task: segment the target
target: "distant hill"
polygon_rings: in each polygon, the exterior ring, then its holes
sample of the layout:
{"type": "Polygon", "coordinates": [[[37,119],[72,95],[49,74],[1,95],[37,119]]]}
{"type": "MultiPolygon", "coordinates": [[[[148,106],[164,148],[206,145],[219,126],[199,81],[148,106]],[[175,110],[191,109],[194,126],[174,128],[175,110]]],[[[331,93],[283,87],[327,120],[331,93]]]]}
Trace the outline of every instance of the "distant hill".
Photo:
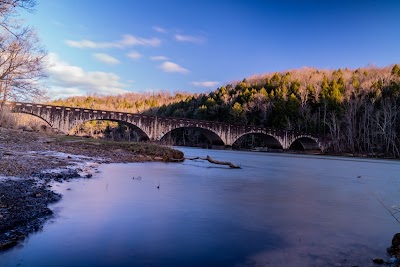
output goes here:
{"type": "Polygon", "coordinates": [[[304,131],[329,135],[332,139],[333,145],[332,149],[337,152],[356,152],[382,154],[388,156],[399,157],[400,141],[400,68],[397,64],[383,68],[369,67],[356,69],[320,70],[312,68],[304,68],[283,72],[258,75],[225,85],[212,92],[200,94],[180,93],[172,94],[166,93],[144,94],[130,93],[117,96],[100,96],[72,97],[55,101],[52,104],[140,113],[162,116],[171,116],[258,125],[283,129],[304,131]]]}

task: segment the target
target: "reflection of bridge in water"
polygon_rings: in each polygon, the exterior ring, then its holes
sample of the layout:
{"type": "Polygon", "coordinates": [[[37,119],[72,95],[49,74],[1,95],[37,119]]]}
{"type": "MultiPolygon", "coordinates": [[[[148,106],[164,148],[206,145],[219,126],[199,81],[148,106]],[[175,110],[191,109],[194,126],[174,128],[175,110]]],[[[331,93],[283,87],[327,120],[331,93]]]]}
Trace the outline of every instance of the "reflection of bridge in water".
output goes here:
{"type": "Polygon", "coordinates": [[[67,134],[75,127],[85,122],[95,120],[105,120],[121,122],[133,128],[138,134],[141,140],[160,141],[172,131],[176,129],[185,128],[193,128],[197,129],[208,138],[213,145],[228,146],[232,146],[240,137],[251,134],[254,134],[263,139],[267,147],[279,149],[301,148],[307,150],[323,149],[326,144],[321,136],[292,131],[280,130],[269,128],[200,120],[189,119],[170,117],[161,117],[112,111],[97,110],[40,104],[16,102],[9,102],[6,104],[13,113],[23,113],[33,115],[42,119],[53,128],[67,134]]]}

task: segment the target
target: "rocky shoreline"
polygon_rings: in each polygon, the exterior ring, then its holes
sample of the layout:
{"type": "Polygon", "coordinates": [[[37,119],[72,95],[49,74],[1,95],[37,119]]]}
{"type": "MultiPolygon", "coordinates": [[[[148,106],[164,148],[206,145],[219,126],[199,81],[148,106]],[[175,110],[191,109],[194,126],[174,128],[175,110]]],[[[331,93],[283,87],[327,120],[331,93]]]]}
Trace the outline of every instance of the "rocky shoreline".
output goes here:
{"type": "Polygon", "coordinates": [[[0,236],[0,250],[4,250],[13,247],[26,238],[27,234],[41,230],[43,223],[52,215],[52,211],[48,208],[48,204],[53,203],[61,199],[61,195],[55,193],[44,186],[40,186],[35,179],[20,179],[18,180],[5,180],[1,183],[0,190],[1,199],[0,210],[1,215],[0,236]]]}
{"type": "Polygon", "coordinates": [[[148,144],[105,142],[88,139],[45,134],[4,128],[0,127],[0,251],[7,250],[19,244],[31,233],[41,230],[45,221],[49,219],[54,214],[47,206],[59,200],[63,197],[51,190],[52,183],[66,181],[79,178],[91,178],[95,168],[95,164],[104,163],[112,163],[154,161],[175,161],[183,158],[182,152],[166,147],[148,144]]]}

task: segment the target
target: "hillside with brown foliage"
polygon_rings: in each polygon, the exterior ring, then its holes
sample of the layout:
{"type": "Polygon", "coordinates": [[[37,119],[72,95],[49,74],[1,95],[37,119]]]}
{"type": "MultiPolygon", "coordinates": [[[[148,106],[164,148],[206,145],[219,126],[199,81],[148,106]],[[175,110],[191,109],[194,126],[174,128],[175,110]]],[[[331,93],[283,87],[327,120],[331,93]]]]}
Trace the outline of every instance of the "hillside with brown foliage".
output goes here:
{"type": "Polygon", "coordinates": [[[332,151],[338,153],[361,153],[393,157],[400,157],[400,113],[400,68],[397,64],[383,68],[369,67],[356,69],[320,70],[313,68],[303,68],[284,72],[259,75],[247,78],[239,82],[233,82],[218,88],[214,92],[199,94],[179,93],[175,94],[163,93],[143,94],[131,93],[118,96],[95,96],[73,97],[52,102],[52,104],[113,110],[162,116],[170,116],[240,123],[322,134],[330,136],[332,140],[332,151]]]}

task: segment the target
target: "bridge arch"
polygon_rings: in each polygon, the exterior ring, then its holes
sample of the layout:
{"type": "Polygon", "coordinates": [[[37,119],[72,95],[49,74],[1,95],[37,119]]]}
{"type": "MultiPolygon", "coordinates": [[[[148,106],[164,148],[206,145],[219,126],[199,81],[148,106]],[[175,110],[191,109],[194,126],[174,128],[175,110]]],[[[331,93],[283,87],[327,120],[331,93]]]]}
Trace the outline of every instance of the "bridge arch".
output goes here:
{"type": "Polygon", "coordinates": [[[161,135],[159,139],[161,142],[170,134],[174,131],[182,129],[193,129],[198,131],[202,134],[210,141],[211,145],[222,146],[224,146],[225,145],[222,139],[217,133],[212,130],[200,127],[190,126],[180,126],[171,129],[161,135]]]}
{"type": "Polygon", "coordinates": [[[245,138],[247,136],[253,135],[262,140],[263,142],[263,146],[273,149],[283,149],[283,145],[278,137],[272,134],[256,132],[248,132],[239,136],[232,144],[232,146],[233,146],[237,145],[238,141],[240,141],[241,138],[245,138]]]}
{"type": "Polygon", "coordinates": [[[139,137],[139,140],[137,141],[149,141],[150,139],[148,133],[147,133],[142,129],[136,125],[132,123],[126,121],[114,119],[104,118],[93,118],[95,119],[82,120],[78,120],[74,121],[70,127],[68,132],[70,132],[75,128],[87,122],[96,121],[106,121],[117,122],[127,126],[135,131],[139,137]]]}
{"type": "Polygon", "coordinates": [[[36,118],[38,118],[42,121],[46,123],[51,128],[53,128],[53,125],[47,120],[43,117],[34,113],[22,111],[16,111],[12,110],[11,113],[16,114],[24,114],[32,116],[36,118]]]}
{"type": "Polygon", "coordinates": [[[321,150],[318,139],[314,137],[306,135],[303,135],[298,137],[289,145],[289,149],[292,150],[298,150],[302,151],[309,150],[321,150]]]}

